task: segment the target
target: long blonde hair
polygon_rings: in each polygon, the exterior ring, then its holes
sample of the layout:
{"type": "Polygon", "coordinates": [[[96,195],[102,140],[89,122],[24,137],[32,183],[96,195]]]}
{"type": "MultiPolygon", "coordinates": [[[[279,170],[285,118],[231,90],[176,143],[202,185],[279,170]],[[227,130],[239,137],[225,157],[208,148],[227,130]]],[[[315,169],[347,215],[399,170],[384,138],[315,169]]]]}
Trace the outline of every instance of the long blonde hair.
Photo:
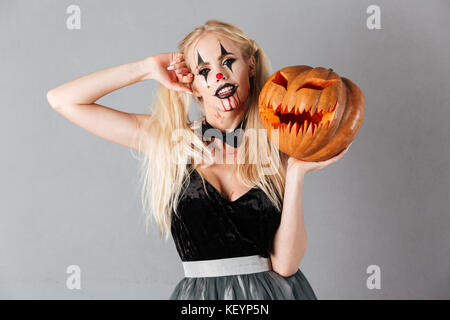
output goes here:
{"type": "MultiPolygon", "coordinates": [[[[172,212],[178,215],[177,206],[185,184],[189,183],[191,171],[197,166],[188,166],[187,163],[200,163],[205,155],[207,164],[213,164],[212,152],[195,132],[199,129],[200,121],[190,122],[189,117],[192,96],[184,92],[171,90],[160,84],[151,105],[149,121],[143,124],[144,134],[138,142],[140,150],[144,150],[141,165],[142,201],[147,233],[152,215],[157,223],[160,237],[164,235],[167,240],[171,231],[171,222],[172,212]]],[[[241,48],[243,58],[247,60],[252,56],[256,58],[255,74],[250,80],[250,91],[246,101],[244,117],[245,138],[238,148],[236,160],[238,178],[245,185],[259,187],[280,212],[282,207],[286,169],[286,158],[268,138],[260,120],[258,106],[258,96],[265,82],[271,74],[269,61],[255,40],[251,39],[237,26],[217,20],[208,20],[205,24],[196,28],[178,43],[179,52],[186,56],[187,49],[205,32],[213,32],[228,38],[241,48]],[[247,143],[247,138],[258,143],[247,143]],[[268,170],[274,174],[267,174],[268,170]]]]}

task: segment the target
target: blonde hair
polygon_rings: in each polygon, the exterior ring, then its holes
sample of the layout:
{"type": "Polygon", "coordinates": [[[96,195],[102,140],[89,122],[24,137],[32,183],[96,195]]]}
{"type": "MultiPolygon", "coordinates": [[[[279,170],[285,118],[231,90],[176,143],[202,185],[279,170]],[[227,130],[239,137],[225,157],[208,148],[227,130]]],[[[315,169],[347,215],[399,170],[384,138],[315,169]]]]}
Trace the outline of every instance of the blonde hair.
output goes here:
{"type": "MultiPolygon", "coordinates": [[[[156,221],[160,237],[164,235],[167,240],[171,231],[171,221],[172,213],[178,214],[177,205],[185,184],[189,183],[191,173],[197,166],[187,166],[188,163],[200,163],[206,155],[206,164],[213,164],[213,157],[205,142],[193,132],[199,129],[200,121],[190,122],[189,115],[191,104],[191,95],[180,91],[171,90],[160,84],[150,107],[151,118],[143,125],[145,134],[138,142],[140,151],[144,150],[141,164],[142,201],[147,233],[152,216],[156,221]],[[173,132],[177,132],[178,141],[173,140],[173,132]]],[[[244,117],[245,138],[238,147],[236,161],[238,179],[248,187],[257,186],[265,193],[277,209],[281,211],[283,199],[286,170],[286,158],[268,138],[260,120],[258,106],[258,96],[265,82],[271,74],[269,61],[263,51],[255,41],[246,36],[242,30],[234,25],[217,20],[208,20],[205,24],[196,28],[178,43],[179,52],[185,55],[188,49],[204,32],[213,32],[228,38],[241,48],[242,57],[247,60],[253,55],[256,60],[254,76],[250,78],[250,91],[246,101],[244,117]],[[258,143],[246,143],[248,138],[258,143]],[[268,168],[274,174],[267,174],[268,168]]]]}

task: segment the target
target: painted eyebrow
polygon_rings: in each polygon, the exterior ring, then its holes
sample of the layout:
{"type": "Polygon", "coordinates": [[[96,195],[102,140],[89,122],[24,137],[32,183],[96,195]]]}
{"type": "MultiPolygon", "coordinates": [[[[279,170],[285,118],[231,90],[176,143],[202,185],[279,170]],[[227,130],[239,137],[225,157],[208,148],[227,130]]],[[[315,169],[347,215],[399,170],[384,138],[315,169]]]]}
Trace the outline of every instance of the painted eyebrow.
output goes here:
{"type": "MultiPolygon", "coordinates": [[[[227,54],[223,54],[219,56],[217,60],[219,61],[223,59],[226,56],[230,55],[234,55],[234,53],[230,52],[225,53],[227,54]]],[[[197,71],[200,67],[205,65],[209,65],[209,62],[204,62],[200,64],[196,67],[195,71],[196,70],[197,71]]]]}

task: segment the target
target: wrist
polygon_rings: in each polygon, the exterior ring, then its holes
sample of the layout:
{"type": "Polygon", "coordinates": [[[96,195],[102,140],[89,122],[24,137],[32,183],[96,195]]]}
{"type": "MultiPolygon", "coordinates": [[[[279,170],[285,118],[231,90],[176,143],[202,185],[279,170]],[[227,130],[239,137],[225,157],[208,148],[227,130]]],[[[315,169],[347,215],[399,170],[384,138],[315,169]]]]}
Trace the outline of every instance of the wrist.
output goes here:
{"type": "Polygon", "coordinates": [[[303,172],[298,171],[292,172],[287,172],[285,184],[285,196],[287,191],[288,192],[292,194],[299,195],[303,192],[304,178],[304,174],[301,173],[303,172]]]}
{"type": "Polygon", "coordinates": [[[154,79],[153,78],[153,70],[154,62],[153,57],[148,57],[138,61],[140,71],[141,75],[141,81],[154,79]]]}
{"type": "Polygon", "coordinates": [[[286,173],[287,178],[291,178],[297,180],[303,180],[306,173],[306,171],[302,168],[298,166],[288,166],[286,173]]]}

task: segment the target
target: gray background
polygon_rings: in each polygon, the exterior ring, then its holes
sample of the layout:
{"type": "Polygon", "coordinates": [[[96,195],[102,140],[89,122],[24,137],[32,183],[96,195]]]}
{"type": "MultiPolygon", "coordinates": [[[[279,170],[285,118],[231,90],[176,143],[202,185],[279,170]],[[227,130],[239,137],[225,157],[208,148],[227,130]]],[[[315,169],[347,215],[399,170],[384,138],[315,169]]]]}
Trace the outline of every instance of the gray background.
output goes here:
{"type": "MultiPolygon", "coordinates": [[[[300,266],[320,299],[450,299],[450,216],[450,150],[450,62],[449,27],[450,5],[448,1],[227,1],[2,1],[0,5],[0,59],[1,141],[0,262],[0,298],[9,299],[92,299],[166,299],[183,275],[182,266],[172,241],[159,240],[155,227],[148,235],[144,231],[138,181],[138,163],[131,150],[104,140],[78,127],[51,109],[46,100],[46,91],[62,83],[91,72],[156,54],[176,50],[176,43],[196,26],[213,17],[237,24],[262,46],[272,62],[273,71],[288,65],[302,64],[331,67],[340,75],[350,78],[361,87],[366,97],[365,119],[354,143],[342,160],[324,169],[307,174],[303,193],[305,221],[308,234],[308,250],[300,266]],[[66,267],[73,264],[82,267],[81,290],[67,290],[66,285],[66,267]],[[371,3],[381,6],[381,30],[368,30],[366,9],[371,3]],[[72,3],[81,7],[81,30],[68,30],[66,9],[72,3]],[[377,264],[381,269],[381,290],[368,290],[366,267],[377,264]]],[[[147,81],[115,91],[98,102],[127,112],[146,112],[157,83],[147,81]]]]}

